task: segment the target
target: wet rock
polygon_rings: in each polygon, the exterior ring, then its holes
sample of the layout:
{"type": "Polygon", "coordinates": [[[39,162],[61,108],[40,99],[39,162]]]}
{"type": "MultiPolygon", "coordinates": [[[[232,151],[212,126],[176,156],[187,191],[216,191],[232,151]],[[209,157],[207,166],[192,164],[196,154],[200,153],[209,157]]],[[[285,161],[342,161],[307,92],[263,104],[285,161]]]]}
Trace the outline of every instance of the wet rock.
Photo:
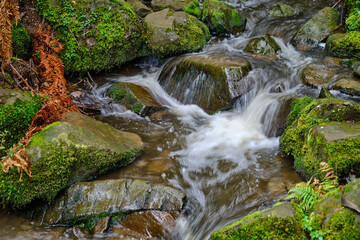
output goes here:
{"type": "Polygon", "coordinates": [[[249,90],[247,85],[240,80],[247,75],[251,68],[250,63],[243,58],[213,55],[190,55],[177,58],[167,64],[163,69],[159,77],[159,82],[168,93],[183,103],[188,104],[196,104],[208,112],[215,112],[223,107],[234,97],[245,93],[249,90]]]}
{"type": "Polygon", "coordinates": [[[353,173],[358,174],[358,170],[360,166],[360,159],[357,157],[360,156],[360,106],[354,103],[334,98],[329,98],[319,99],[315,101],[308,101],[307,105],[299,107],[302,101],[309,98],[305,97],[298,100],[292,106],[292,112],[288,115],[293,117],[292,124],[286,130],[282,136],[280,142],[282,151],[287,154],[293,156],[295,160],[294,163],[295,168],[303,178],[308,179],[314,176],[318,178],[322,178],[324,174],[320,172],[320,162],[326,162],[332,167],[339,177],[346,177],[353,173]]]}
{"type": "Polygon", "coordinates": [[[182,208],[184,204],[185,194],[176,189],[158,184],[152,184],[148,182],[140,180],[122,179],[115,180],[104,180],[89,182],[82,182],[74,185],[67,190],[63,199],[62,199],[46,212],[44,220],[47,224],[64,223],[69,223],[75,220],[80,221],[101,215],[105,215],[109,216],[122,214],[123,215],[142,210],[154,210],[179,212],[182,208]],[[61,216],[60,219],[55,218],[52,216],[61,216]]]}
{"type": "Polygon", "coordinates": [[[110,237],[104,239],[170,239],[173,234],[173,229],[175,225],[176,214],[172,213],[165,212],[159,211],[148,211],[144,212],[139,212],[129,215],[126,219],[121,221],[116,225],[112,226],[112,232],[110,237]]]}
{"type": "Polygon", "coordinates": [[[274,39],[268,35],[258,38],[256,38],[250,41],[245,48],[244,51],[247,52],[258,54],[267,55],[275,55],[279,52],[280,48],[274,39]]]}
{"type": "Polygon", "coordinates": [[[341,91],[340,92],[354,96],[360,96],[360,79],[352,78],[348,78],[350,79],[342,79],[338,81],[333,84],[332,89],[337,90],[341,91]]]}
{"type": "Polygon", "coordinates": [[[133,111],[135,113],[140,114],[144,113],[148,115],[157,111],[164,110],[162,106],[156,99],[148,88],[138,85],[130,83],[118,83],[110,87],[108,91],[108,96],[114,100],[115,102],[124,106],[129,110],[133,111]]]}
{"type": "Polygon", "coordinates": [[[165,8],[169,8],[175,11],[184,11],[198,18],[202,17],[201,16],[201,11],[200,6],[198,0],[180,0],[182,1],[176,0],[152,0],[151,3],[152,8],[156,11],[159,11],[164,9],[165,8]]]}
{"type": "Polygon", "coordinates": [[[360,66],[357,66],[354,70],[354,74],[355,76],[360,78],[360,66]]]}
{"type": "Polygon", "coordinates": [[[240,220],[212,233],[210,239],[251,239],[260,236],[266,236],[270,239],[305,239],[307,238],[302,226],[301,222],[303,214],[299,208],[289,203],[281,203],[269,209],[251,214],[240,220]]]}
{"type": "Polygon", "coordinates": [[[343,194],[342,194],[340,189],[327,195],[323,197],[317,202],[313,211],[311,215],[310,224],[314,231],[321,230],[324,234],[324,239],[335,239],[340,236],[343,239],[356,239],[360,234],[360,215],[355,211],[347,207],[342,204],[343,199],[349,201],[358,206],[360,206],[360,183],[359,178],[347,184],[344,188],[345,190],[343,194]]]}
{"type": "Polygon", "coordinates": [[[291,103],[293,98],[287,98],[282,100],[282,103],[279,109],[275,119],[273,122],[268,134],[268,136],[275,136],[277,137],[282,135],[285,130],[287,126],[287,118],[290,112],[291,108],[291,103]]]}
{"type": "Polygon", "coordinates": [[[331,84],[338,79],[336,79],[338,71],[342,69],[338,65],[334,65],[329,63],[324,62],[321,62],[317,63],[312,63],[306,66],[303,71],[301,77],[302,83],[308,85],[312,87],[325,87],[330,88],[331,84]]]}
{"type": "Polygon", "coordinates": [[[210,30],[219,34],[235,34],[245,29],[245,25],[246,21],[245,17],[238,12],[234,7],[224,2],[216,0],[205,0],[203,3],[203,13],[202,20],[209,26],[210,30]]]}
{"type": "Polygon", "coordinates": [[[127,2],[132,8],[135,13],[139,16],[143,18],[147,15],[154,11],[150,8],[148,7],[140,1],[138,0],[127,0],[127,2]]]}
{"type": "Polygon", "coordinates": [[[211,37],[208,29],[205,24],[200,21],[193,16],[185,12],[175,12],[169,9],[165,9],[161,11],[152,13],[146,16],[145,19],[146,24],[151,28],[149,41],[149,45],[153,53],[161,57],[182,53],[196,51],[203,47],[211,37]]]}
{"type": "Polygon", "coordinates": [[[64,113],[61,122],[56,122],[51,124],[41,131],[32,137],[32,142],[25,148],[32,164],[32,179],[23,176],[21,180],[18,171],[12,171],[4,176],[0,175],[1,180],[6,185],[0,184],[0,193],[2,199],[8,199],[4,202],[17,207],[22,207],[36,199],[52,201],[59,191],[76,182],[87,180],[119,167],[125,166],[133,161],[136,156],[141,152],[143,145],[141,138],[138,135],[118,130],[104,123],[92,119],[79,113],[64,113]],[[11,191],[7,190],[9,186],[18,191],[11,191]]]}
{"type": "Polygon", "coordinates": [[[318,98],[332,98],[334,97],[330,92],[328,89],[323,87],[323,89],[322,87],[319,95],[318,98]]]}
{"type": "Polygon", "coordinates": [[[340,13],[335,9],[330,7],[326,7],[320,11],[313,17],[302,26],[296,34],[293,39],[293,41],[300,50],[306,50],[317,46],[320,42],[324,41],[327,37],[340,27],[340,13]]]}
{"type": "Polygon", "coordinates": [[[110,217],[108,216],[106,217],[104,217],[97,221],[96,225],[94,227],[91,232],[92,232],[93,235],[101,235],[109,228],[110,224],[110,217]]]}
{"type": "Polygon", "coordinates": [[[352,32],[344,33],[337,33],[332,35],[327,39],[326,46],[326,50],[331,54],[338,57],[349,57],[351,58],[355,56],[359,56],[360,58],[360,32],[358,31],[350,31],[352,32]]]}
{"type": "Polygon", "coordinates": [[[292,7],[286,4],[280,3],[275,3],[269,13],[271,17],[288,17],[293,16],[299,13],[292,7]]]}

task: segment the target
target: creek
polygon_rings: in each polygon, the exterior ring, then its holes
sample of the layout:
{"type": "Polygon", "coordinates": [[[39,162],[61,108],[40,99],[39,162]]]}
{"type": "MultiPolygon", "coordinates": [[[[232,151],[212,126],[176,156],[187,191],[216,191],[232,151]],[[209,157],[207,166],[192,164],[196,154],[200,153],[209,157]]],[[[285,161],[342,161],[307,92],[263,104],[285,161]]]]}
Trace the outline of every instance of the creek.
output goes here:
{"type": "MultiPolygon", "coordinates": [[[[281,104],[291,97],[307,95],[317,97],[319,89],[312,89],[301,84],[300,76],[303,69],[307,64],[325,59],[326,53],[322,47],[306,52],[298,50],[290,44],[290,40],[302,24],[322,8],[331,5],[327,0],[290,0],[285,2],[299,11],[298,16],[283,18],[270,18],[267,14],[276,0],[250,0],[244,3],[235,1],[230,2],[247,17],[247,29],[238,36],[234,36],[211,39],[208,45],[199,53],[187,54],[207,56],[213,54],[242,58],[250,62],[252,69],[242,81],[246,86],[250,86],[251,90],[239,98],[233,105],[231,110],[217,112],[211,116],[196,105],[181,103],[172,96],[178,93],[166,92],[158,82],[161,70],[171,63],[171,59],[162,64],[155,58],[146,58],[127,65],[118,70],[93,76],[97,88],[89,91],[83,104],[100,104],[102,114],[95,117],[121,130],[133,132],[141,136],[145,144],[143,155],[131,165],[100,177],[99,179],[138,178],[175,187],[185,192],[188,197],[188,203],[184,212],[185,217],[178,219],[176,232],[176,239],[207,239],[213,231],[235,221],[254,211],[265,209],[286,196],[286,192],[296,183],[301,180],[294,170],[292,160],[279,155],[279,138],[273,130],[281,104]],[[115,82],[129,82],[147,87],[161,104],[167,107],[172,114],[159,120],[151,120],[147,117],[141,117],[111,102],[106,95],[106,90],[115,82]],[[243,51],[247,43],[252,39],[268,34],[273,35],[281,50],[275,59],[269,59],[258,57],[243,51]]],[[[72,230],[65,227],[41,227],[22,214],[0,210],[1,239],[64,239],[73,238],[72,230]]],[[[346,97],[338,92],[332,92],[340,97],[346,97]]],[[[190,91],[192,86],[183,86],[190,91]]],[[[186,101],[191,102],[191,98],[186,101]]]]}

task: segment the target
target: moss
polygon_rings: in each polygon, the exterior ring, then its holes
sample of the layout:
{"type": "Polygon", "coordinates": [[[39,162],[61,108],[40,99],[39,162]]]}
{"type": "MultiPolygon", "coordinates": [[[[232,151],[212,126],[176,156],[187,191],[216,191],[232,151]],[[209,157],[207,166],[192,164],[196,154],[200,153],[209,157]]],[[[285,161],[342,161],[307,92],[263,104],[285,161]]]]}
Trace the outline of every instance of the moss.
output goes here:
{"type": "Polygon", "coordinates": [[[189,4],[186,6],[185,6],[183,10],[189,14],[190,14],[198,18],[199,20],[201,17],[202,11],[201,11],[199,2],[197,1],[199,0],[195,0],[193,1],[189,4]]]}
{"type": "Polygon", "coordinates": [[[0,104],[0,134],[3,141],[1,146],[3,149],[0,148],[0,156],[6,155],[6,149],[10,148],[14,144],[18,143],[21,138],[24,137],[37,111],[41,109],[42,103],[41,99],[37,96],[33,97],[29,94],[29,100],[24,99],[24,100],[17,98],[13,104],[0,104]]]}
{"type": "Polygon", "coordinates": [[[132,111],[137,114],[139,114],[143,106],[142,104],[135,96],[128,87],[115,84],[110,89],[109,87],[108,93],[109,97],[110,97],[115,100],[116,103],[123,105],[128,109],[132,111]]]}
{"type": "Polygon", "coordinates": [[[12,33],[12,40],[13,56],[27,60],[31,57],[31,41],[30,36],[26,29],[25,29],[21,23],[17,23],[13,22],[12,33]]]}
{"type": "Polygon", "coordinates": [[[85,72],[91,70],[99,71],[103,69],[108,69],[133,59],[137,57],[146,55],[148,51],[145,44],[147,40],[146,28],[141,21],[126,2],[122,0],[115,0],[104,3],[91,4],[91,2],[86,0],[79,2],[74,5],[73,1],[67,0],[58,0],[51,4],[49,0],[37,0],[37,8],[42,15],[56,28],[59,34],[59,39],[64,45],[65,50],[61,53],[61,57],[64,62],[66,72],[85,72]]]}
{"type": "Polygon", "coordinates": [[[356,104],[336,99],[321,99],[314,101],[305,97],[305,98],[294,100],[291,112],[288,119],[288,126],[281,138],[281,149],[283,153],[294,156],[294,164],[295,168],[303,177],[308,178],[312,176],[320,177],[324,174],[319,172],[319,165],[321,161],[327,161],[332,168],[341,176],[345,176],[352,172],[356,172],[359,166],[358,157],[360,153],[360,137],[348,138],[338,141],[326,142],[320,133],[318,135],[315,126],[325,126],[328,122],[333,121],[338,122],[351,120],[355,120],[359,114],[360,106],[356,104]]]}
{"type": "Polygon", "coordinates": [[[326,47],[328,52],[335,56],[342,57],[353,57],[354,55],[359,56],[360,56],[360,31],[354,31],[343,34],[341,33],[330,35],[326,43],[326,47]]]}
{"type": "MultiPolygon", "coordinates": [[[[3,173],[0,166],[0,200],[6,205],[16,208],[21,208],[37,199],[44,200],[50,202],[55,198],[59,191],[76,182],[88,180],[118,167],[127,165],[130,162],[140,153],[140,150],[124,150],[123,153],[91,147],[87,145],[83,145],[71,143],[71,138],[66,139],[60,136],[52,139],[52,142],[47,141],[47,132],[63,123],[56,122],[50,125],[32,137],[32,141],[26,149],[32,160],[32,177],[30,178],[24,174],[21,180],[17,169],[12,169],[7,173],[3,173]],[[31,149],[38,149],[42,149],[41,154],[39,153],[34,157],[31,149]]],[[[106,129],[102,129],[103,134],[105,134],[106,129]]],[[[82,134],[82,132],[78,132],[77,136],[82,134]]]]}

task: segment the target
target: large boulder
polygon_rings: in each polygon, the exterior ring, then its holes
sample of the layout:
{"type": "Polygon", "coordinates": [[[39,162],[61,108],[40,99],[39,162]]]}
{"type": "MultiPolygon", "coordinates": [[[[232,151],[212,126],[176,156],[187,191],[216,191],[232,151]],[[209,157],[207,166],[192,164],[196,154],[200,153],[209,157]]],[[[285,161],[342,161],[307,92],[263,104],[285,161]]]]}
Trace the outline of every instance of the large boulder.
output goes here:
{"type": "Polygon", "coordinates": [[[234,239],[261,239],[265,236],[269,239],[277,239],[281,240],[294,239],[307,239],[306,235],[303,229],[302,224],[303,213],[301,209],[295,205],[288,203],[280,203],[269,209],[260,212],[256,212],[243,218],[239,221],[229,225],[212,233],[210,238],[211,240],[234,239]]]}
{"type": "Polygon", "coordinates": [[[19,141],[24,136],[32,122],[33,118],[38,110],[40,110],[42,103],[41,99],[36,96],[32,96],[30,92],[23,92],[19,90],[14,90],[2,88],[0,86],[0,158],[6,154],[6,150],[11,147],[19,141]]]}
{"type": "Polygon", "coordinates": [[[294,99],[292,106],[292,111],[289,115],[287,124],[289,125],[281,138],[281,148],[284,154],[293,155],[295,168],[304,178],[308,179],[313,176],[321,178],[323,174],[320,170],[320,162],[326,162],[332,167],[339,177],[346,177],[352,174],[359,174],[360,162],[359,155],[360,157],[360,106],[355,103],[333,98],[325,98],[314,101],[307,97],[299,99],[294,99]]]}
{"type": "Polygon", "coordinates": [[[248,43],[244,50],[246,52],[265,55],[275,55],[279,52],[280,48],[274,39],[268,35],[262,37],[253,39],[248,43]]]}
{"type": "Polygon", "coordinates": [[[358,31],[351,31],[353,32],[343,33],[337,33],[332,35],[327,39],[326,46],[327,51],[331,54],[335,56],[342,57],[348,57],[359,56],[360,58],[360,32],[358,31]]]}
{"type": "Polygon", "coordinates": [[[161,57],[168,56],[181,53],[197,51],[205,45],[206,45],[211,36],[209,30],[204,23],[195,18],[195,17],[184,12],[174,12],[168,8],[161,11],[152,13],[146,16],[145,21],[150,29],[150,33],[149,46],[152,52],[161,57]]]}
{"type": "Polygon", "coordinates": [[[240,80],[246,76],[251,68],[250,63],[243,58],[213,55],[189,55],[177,58],[167,63],[164,67],[159,77],[159,82],[168,93],[183,103],[188,104],[196,104],[208,112],[212,113],[224,107],[233,97],[244,94],[249,90],[246,85],[240,80]]]}
{"type": "Polygon", "coordinates": [[[175,0],[152,0],[151,3],[152,8],[156,11],[158,11],[162,10],[166,8],[169,8],[175,11],[184,11],[198,18],[202,17],[201,16],[201,12],[200,5],[198,1],[199,0],[181,0],[183,1],[175,0]]]}
{"type": "Polygon", "coordinates": [[[114,1],[110,0],[95,1],[91,0],[74,1],[66,0],[44,0],[42,1],[37,1],[37,8],[40,13],[57,30],[59,41],[64,44],[64,49],[60,55],[64,63],[66,72],[86,72],[90,70],[94,70],[99,71],[104,69],[108,69],[149,53],[146,47],[146,28],[141,19],[135,14],[130,5],[123,0],[118,0],[114,1]]]}
{"type": "Polygon", "coordinates": [[[269,13],[271,17],[288,17],[293,16],[299,13],[292,7],[286,4],[282,3],[275,3],[269,13]]]}
{"type": "Polygon", "coordinates": [[[235,34],[245,29],[245,25],[246,21],[245,17],[238,12],[234,7],[224,2],[217,0],[205,0],[203,4],[203,12],[202,19],[209,27],[211,31],[221,34],[235,34]]]}
{"type": "Polygon", "coordinates": [[[333,82],[337,80],[336,78],[337,76],[337,72],[339,68],[339,65],[330,64],[325,62],[320,62],[316,63],[311,63],[306,66],[303,70],[301,77],[302,83],[308,85],[312,87],[330,87],[333,82]]]}
{"type": "Polygon", "coordinates": [[[326,7],[320,11],[313,17],[302,26],[296,34],[293,39],[293,41],[299,49],[306,50],[315,47],[324,40],[337,29],[340,27],[340,13],[335,9],[330,7],[326,7]]]}
{"type": "Polygon", "coordinates": [[[332,89],[337,90],[338,90],[343,93],[354,96],[360,96],[360,79],[354,78],[348,78],[346,79],[341,79],[333,84],[332,89]]]}
{"type": "Polygon", "coordinates": [[[55,122],[33,136],[30,144],[25,148],[32,165],[32,170],[31,178],[23,175],[21,180],[17,169],[13,169],[6,173],[0,173],[0,198],[3,203],[18,208],[23,207],[36,199],[41,199],[49,201],[53,200],[59,191],[77,182],[88,180],[114,169],[131,163],[137,155],[141,152],[143,145],[141,139],[138,135],[118,130],[104,123],[92,119],[79,113],[65,113],[61,122],[55,122]]]}
{"type": "Polygon", "coordinates": [[[92,218],[99,216],[108,216],[125,215],[140,211],[162,211],[179,213],[185,202],[185,194],[178,190],[173,188],[158,184],[153,184],[149,182],[141,180],[120,179],[114,180],[103,180],[88,182],[83,182],[73,185],[66,191],[64,196],[57,201],[52,207],[48,209],[44,215],[44,223],[49,224],[68,224],[72,225],[75,222],[85,222],[92,218]]]}

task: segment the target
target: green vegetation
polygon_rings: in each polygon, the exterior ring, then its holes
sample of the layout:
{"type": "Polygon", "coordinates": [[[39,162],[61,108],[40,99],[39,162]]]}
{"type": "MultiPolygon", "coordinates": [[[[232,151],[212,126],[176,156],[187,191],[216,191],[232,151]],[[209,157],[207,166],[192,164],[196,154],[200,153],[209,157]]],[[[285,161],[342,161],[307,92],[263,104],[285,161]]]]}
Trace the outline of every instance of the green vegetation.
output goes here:
{"type": "Polygon", "coordinates": [[[12,32],[12,40],[13,56],[27,60],[31,57],[31,39],[29,34],[22,24],[18,22],[17,25],[14,21],[13,23],[12,32]]]}
{"type": "Polygon", "coordinates": [[[0,157],[6,155],[6,150],[8,149],[18,142],[24,136],[32,122],[33,118],[38,110],[40,110],[42,103],[41,99],[37,96],[33,97],[29,93],[25,93],[28,97],[29,100],[25,99],[21,99],[17,98],[14,102],[15,103],[3,104],[0,103],[0,137],[1,141],[0,150],[0,157]]]}
{"type": "Polygon", "coordinates": [[[147,55],[147,49],[145,45],[147,40],[146,35],[146,28],[128,4],[122,0],[113,0],[108,2],[94,3],[89,0],[76,1],[76,6],[71,0],[59,0],[55,1],[43,0],[37,0],[37,8],[42,15],[58,30],[60,42],[64,44],[64,50],[61,54],[61,57],[64,62],[66,72],[85,72],[90,70],[94,70],[98,71],[111,68],[115,66],[131,60],[137,57],[147,55]]]}
{"type": "Polygon", "coordinates": [[[143,106],[139,100],[134,96],[129,88],[125,86],[122,86],[115,84],[111,87],[110,87],[107,93],[111,99],[112,98],[117,103],[123,105],[128,109],[132,111],[137,114],[139,114],[143,106]]]}
{"type": "Polygon", "coordinates": [[[201,11],[199,2],[197,1],[199,0],[195,0],[191,2],[191,3],[184,7],[184,11],[192,15],[197,17],[199,20],[201,17],[202,11],[201,11]]]}

